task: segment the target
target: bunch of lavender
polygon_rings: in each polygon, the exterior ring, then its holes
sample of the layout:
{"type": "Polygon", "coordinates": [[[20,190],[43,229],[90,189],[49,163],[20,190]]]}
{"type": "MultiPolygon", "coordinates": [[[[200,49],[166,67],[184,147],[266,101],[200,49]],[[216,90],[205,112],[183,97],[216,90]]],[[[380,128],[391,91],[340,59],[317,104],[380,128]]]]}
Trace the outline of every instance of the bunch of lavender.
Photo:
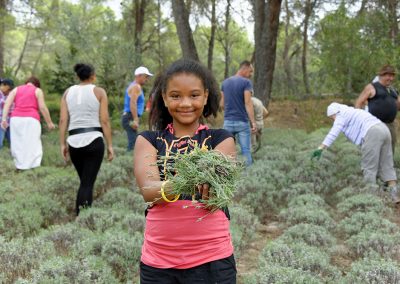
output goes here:
{"type": "Polygon", "coordinates": [[[167,167],[167,179],[171,182],[172,188],[171,193],[176,195],[183,194],[195,196],[198,191],[197,186],[201,184],[209,184],[209,199],[200,201],[206,205],[204,206],[212,212],[224,207],[231,203],[240,178],[242,168],[242,164],[232,159],[217,151],[208,151],[207,149],[196,147],[189,153],[180,154],[180,153],[168,156],[160,157],[160,161],[166,163],[167,167]]]}

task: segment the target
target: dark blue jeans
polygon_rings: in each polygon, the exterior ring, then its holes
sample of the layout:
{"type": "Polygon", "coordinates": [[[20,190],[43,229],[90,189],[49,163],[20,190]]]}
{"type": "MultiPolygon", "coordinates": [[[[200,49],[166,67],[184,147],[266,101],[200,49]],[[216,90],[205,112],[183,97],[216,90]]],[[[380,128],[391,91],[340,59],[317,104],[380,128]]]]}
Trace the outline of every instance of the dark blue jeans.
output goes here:
{"type": "Polygon", "coordinates": [[[133,129],[130,125],[130,124],[133,120],[132,114],[130,113],[124,113],[121,120],[122,122],[122,126],[126,132],[127,134],[128,143],[127,147],[127,151],[132,151],[134,147],[136,141],[137,135],[137,130],[133,129]]]}

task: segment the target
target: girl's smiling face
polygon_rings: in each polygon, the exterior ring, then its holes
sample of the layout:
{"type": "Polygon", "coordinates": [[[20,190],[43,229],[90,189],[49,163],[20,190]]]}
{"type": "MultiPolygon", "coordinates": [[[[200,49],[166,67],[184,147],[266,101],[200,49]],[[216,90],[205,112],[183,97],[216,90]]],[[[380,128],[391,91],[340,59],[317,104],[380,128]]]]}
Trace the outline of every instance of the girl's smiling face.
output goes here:
{"type": "Polygon", "coordinates": [[[194,74],[186,73],[178,73],[170,78],[167,84],[166,92],[163,95],[164,103],[173,119],[174,128],[180,127],[191,128],[198,128],[199,120],[202,115],[204,107],[207,103],[208,94],[208,90],[205,89],[201,79],[194,74]]]}

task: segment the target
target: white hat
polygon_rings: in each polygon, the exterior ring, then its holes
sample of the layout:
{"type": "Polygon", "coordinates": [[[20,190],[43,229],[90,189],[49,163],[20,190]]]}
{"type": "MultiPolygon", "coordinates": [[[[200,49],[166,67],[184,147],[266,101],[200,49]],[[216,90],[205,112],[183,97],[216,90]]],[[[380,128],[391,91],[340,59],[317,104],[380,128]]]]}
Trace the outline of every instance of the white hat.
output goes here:
{"type": "Polygon", "coordinates": [[[329,117],[338,113],[342,110],[343,110],[348,106],[334,102],[327,107],[327,116],[329,117]]]}
{"type": "Polygon", "coordinates": [[[153,76],[153,74],[149,72],[149,71],[146,67],[142,66],[141,66],[136,69],[135,70],[134,74],[135,76],[138,75],[144,74],[149,76],[153,76]]]}

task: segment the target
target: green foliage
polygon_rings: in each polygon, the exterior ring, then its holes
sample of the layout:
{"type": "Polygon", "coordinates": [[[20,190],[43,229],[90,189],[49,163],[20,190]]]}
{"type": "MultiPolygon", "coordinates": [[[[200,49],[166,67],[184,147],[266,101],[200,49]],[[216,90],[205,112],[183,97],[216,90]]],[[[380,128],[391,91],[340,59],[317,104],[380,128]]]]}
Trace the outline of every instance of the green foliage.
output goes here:
{"type": "Polygon", "coordinates": [[[27,198],[25,194],[22,193],[14,196],[16,197],[12,202],[0,204],[0,234],[8,238],[12,238],[16,236],[28,236],[39,231],[41,227],[47,226],[51,224],[56,220],[65,216],[65,209],[55,200],[50,197],[41,195],[37,193],[33,193],[27,198]]]}
{"type": "Polygon", "coordinates": [[[53,283],[108,283],[118,283],[118,280],[114,276],[111,269],[104,260],[94,256],[87,256],[80,259],[71,259],[59,257],[52,258],[42,263],[40,267],[32,272],[33,276],[31,281],[34,283],[44,283],[48,284],[53,283]]]}
{"type": "Polygon", "coordinates": [[[23,277],[30,274],[31,269],[39,267],[41,263],[54,254],[54,249],[52,245],[42,240],[30,240],[14,239],[8,243],[4,238],[0,237],[0,279],[4,278],[4,283],[12,283],[19,277],[23,277]]]}
{"type": "Polygon", "coordinates": [[[281,241],[273,241],[267,245],[262,252],[260,258],[260,270],[263,270],[272,264],[273,265],[278,265],[284,267],[290,267],[302,271],[306,271],[316,276],[322,276],[333,280],[338,278],[340,274],[338,270],[330,264],[330,258],[328,254],[315,247],[306,245],[307,244],[299,242],[297,243],[286,244],[281,241]]]}
{"type": "Polygon", "coordinates": [[[166,163],[167,167],[167,179],[171,184],[171,191],[174,195],[187,194],[194,197],[198,191],[196,186],[208,183],[210,188],[209,199],[205,200],[201,200],[210,211],[214,211],[218,209],[226,207],[231,203],[239,181],[243,167],[238,162],[227,156],[217,151],[210,151],[206,148],[195,147],[191,152],[160,157],[158,163],[162,164],[166,163]]]}
{"type": "Polygon", "coordinates": [[[94,201],[94,205],[97,207],[100,207],[104,209],[121,209],[123,208],[135,212],[143,213],[146,207],[145,203],[142,196],[138,193],[125,187],[114,187],[109,190],[100,198],[94,201]]]}
{"type": "Polygon", "coordinates": [[[293,225],[297,224],[304,223],[312,224],[325,227],[325,228],[330,229],[334,227],[335,223],[334,221],[327,211],[323,209],[308,207],[310,206],[298,206],[300,207],[289,208],[285,210],[280,213],[280,217],[284,219],[288,223],[293,225]]]}
{"type": "Polygon", "coordinates": [[[352,264],[351,270],[344,279],[343,283],[400,283],[400,268],[398,263],[394,261],[386,259],[370,259],[366,258],[352,264]]]}
{"type": "Polygon", "coordinates": [[[322,207],[326,206],[326,204],[323,198],[322,199],[319,195],[313,194],[302,194],[291,199],[288,204],[288,207],[297,207],[301,206],[318,207],[322,207]]]}
{"type": "Polygon", "coordinates": [[[357,212],[371,212],[380,213],[384,212],[385,208],[384,204],[380,198],[374,195],[370,194],[359,194],[350,197],[341,202],[337,206],[338,212],[347,216],[349,216],[357,212]]]}
{"type": "Polygon", "coordinates": [[[370,230],[368,231],[378,230],[381,232],[385,232],[388,234],[392,234],[399,231],[399,229],[397,225],[384,218],[383,216],[374,212],[357,212],[347,217],[338,224],[338,228],[340,232],[342,232],[347,236],[351,236],[357,234],[363,230],[370,230]]]}
{"type": "Polygon", "coordinates": [[[307,271],[286,266],[277,264],[270,264],[259,271],[254,275],[247,278],[244,283],[247,284],[260,284],[269,283],[284,284],[288,283],[299,284],[321,284],[326,282],[322,278],[307,271]]]}
{"type": "Polygon", "coordinates": [[[310,224],[297,224],[287,229],[280,238],[286,243],[292,243],[303,242],[310,246],[323,247],[328,248],[335,244],[336,240],[328,230],[324,227],[310,224]]]}
{"type": "Polygon", "coordinates": [[[120,280],[125,282],[129,279],[134,277],[138,269],[141,252],[141,247],[143,240],[143,235],[141,232],[133,235],[134,236],[124,232],[120,232],[117,236],[113,231],[109,231],[105,233],[104,244],[101,253],[102,258],[111,266],[116,274],[120,280]]]}
{"type": "Polygon", "coordinates": [[[231,218],[230,226],[233,244],[235,249],[235,256],[238,257],[242,254],[242,252],[246,253],[246,247],[252,240],[255,237],[254,232],[256,231],[259,221],[257,217],[252,213],[250,208],[241,207],[237,206],[232,206],[229,210],[231,218]]]}
{"type": "Polygon", "coordinates": [[[346,242],[356,256],[364,256],[371,252],[378,252],[381,256],[396,257],[400,257],[400,245],[399,243],[400,233],[392,234],[388,234],[385,230],[382,231],[374,229],[364,229],[359,233],[349,238],[346,242]]]}

